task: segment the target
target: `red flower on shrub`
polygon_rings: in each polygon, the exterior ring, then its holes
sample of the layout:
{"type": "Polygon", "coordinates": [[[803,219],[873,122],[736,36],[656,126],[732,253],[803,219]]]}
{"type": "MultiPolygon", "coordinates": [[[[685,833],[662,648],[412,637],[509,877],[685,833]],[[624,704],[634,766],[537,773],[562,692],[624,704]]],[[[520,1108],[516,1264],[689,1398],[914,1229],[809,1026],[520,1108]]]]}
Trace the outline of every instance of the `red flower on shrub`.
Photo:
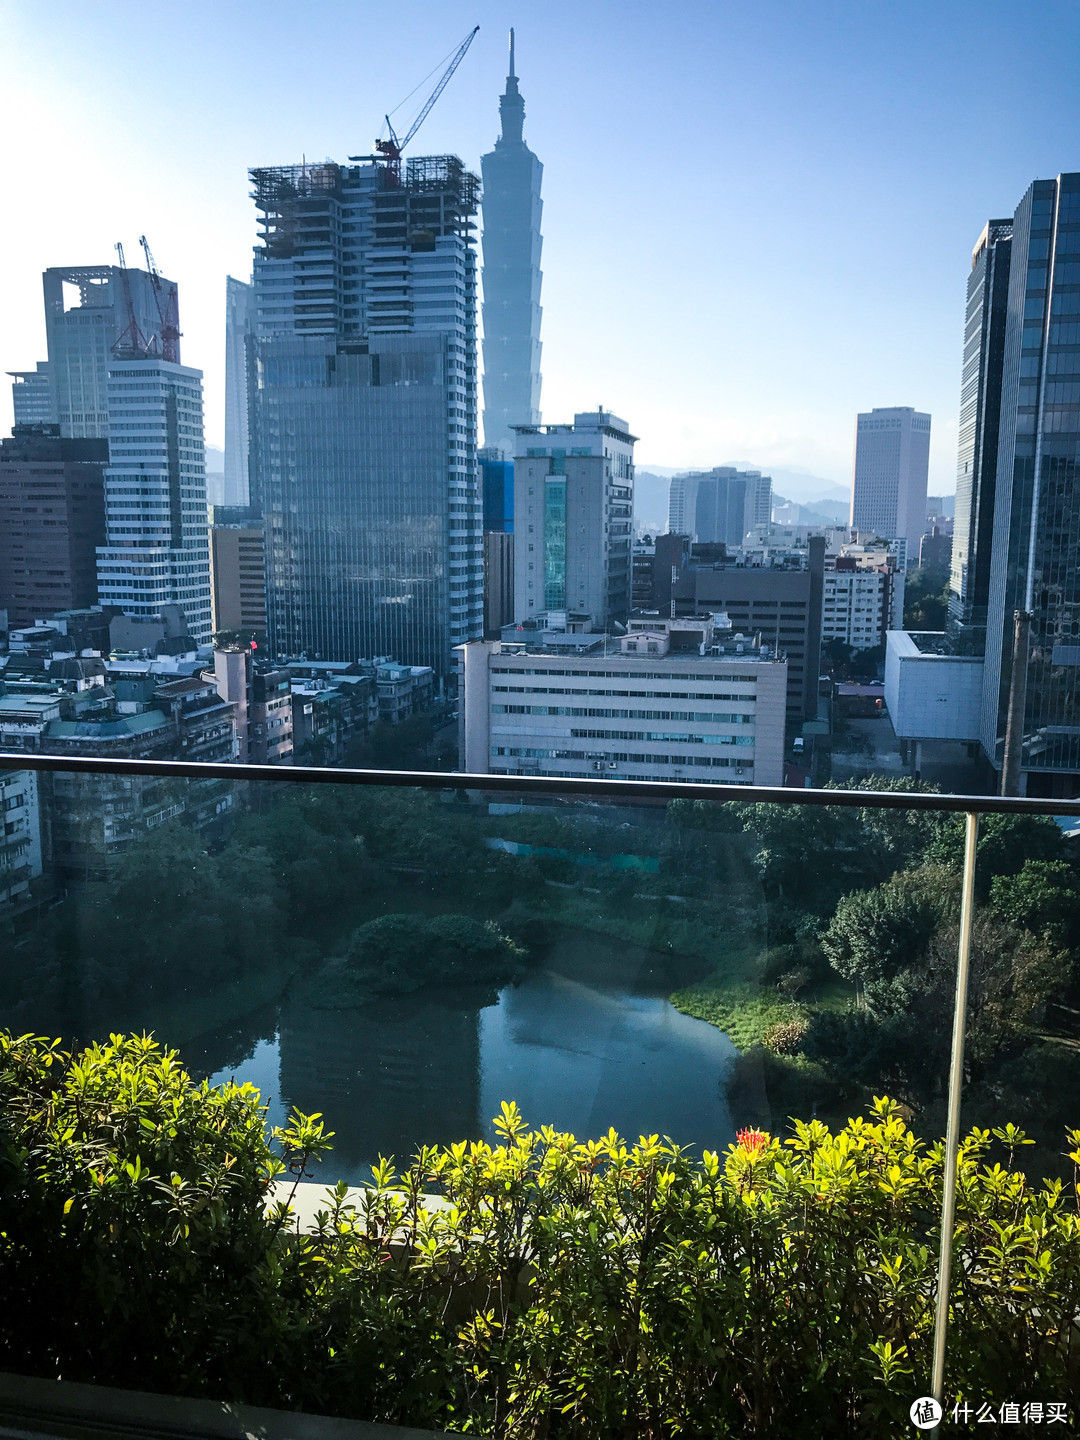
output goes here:
{"type": "Polygon", "coordinates": [[[768,1143],[769,1138],[768,1134],[757,1129],[744,1128],[738,1131],[736,1137],[739,1144],[747,1153],[750,1159],[756,1159],[768,1143]]]}

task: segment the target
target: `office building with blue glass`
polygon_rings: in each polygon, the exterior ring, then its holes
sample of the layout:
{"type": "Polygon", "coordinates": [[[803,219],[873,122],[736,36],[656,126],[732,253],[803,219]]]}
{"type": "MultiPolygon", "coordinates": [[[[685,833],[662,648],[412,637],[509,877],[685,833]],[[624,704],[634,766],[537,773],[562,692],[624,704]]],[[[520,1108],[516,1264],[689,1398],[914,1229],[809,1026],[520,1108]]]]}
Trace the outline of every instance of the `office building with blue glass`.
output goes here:
{"type": "Polygon", "coordinates": [[[476,282],[474,224],[479,184],[455,156],[330,163],[252,170],[261,234],[254,261],[254,331],[249,434],[250,499],[263,515],[266,552],[268,642],[274,654],[340,660],[386,655],[449,673],[453,646],[480,635],[483,623],[482,512],[477,461],[476,282]]]}
{"type": "Polygon", "coordinates": [[[1002,769],[1011,692],[1020,712],[1019,789],[1032,796],[1070,796],[1080,792],[1080,172],[1032,183],[1013,216],[1007,304],[1002,355],[996,473],[988,586],[981,745],[996,771],[1002,769]],[[1030,615],[1026,661],[1013,686],[1014,614],[1030,615]]]}
{"type": "Polygon", "coordinates": [[[974,246],[967,290],[955,511],[949,597],[949,629],[953,649],[958,653],[981,655],[984,651],[992,548],[1003,366],[1008,309],[1013,219],[989,220],[974,246]]]}

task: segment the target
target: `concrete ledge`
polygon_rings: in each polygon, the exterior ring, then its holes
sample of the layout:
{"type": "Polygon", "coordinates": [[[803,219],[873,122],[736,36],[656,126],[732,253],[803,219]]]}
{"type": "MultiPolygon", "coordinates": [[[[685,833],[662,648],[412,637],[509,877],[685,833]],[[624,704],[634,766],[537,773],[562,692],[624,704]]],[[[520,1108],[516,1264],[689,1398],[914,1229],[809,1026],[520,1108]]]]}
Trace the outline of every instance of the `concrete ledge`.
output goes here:
{"type": "Polygon", "coordinates": [[[10,1440],[51,1437],[59,1440],[174,1440],[289,1440],[430,1440],[448,1432],[435,1432],[199,1399],[191,1399],[71,1382],[35,1378],[0,1372],[0,1437],[10,1440]]]}

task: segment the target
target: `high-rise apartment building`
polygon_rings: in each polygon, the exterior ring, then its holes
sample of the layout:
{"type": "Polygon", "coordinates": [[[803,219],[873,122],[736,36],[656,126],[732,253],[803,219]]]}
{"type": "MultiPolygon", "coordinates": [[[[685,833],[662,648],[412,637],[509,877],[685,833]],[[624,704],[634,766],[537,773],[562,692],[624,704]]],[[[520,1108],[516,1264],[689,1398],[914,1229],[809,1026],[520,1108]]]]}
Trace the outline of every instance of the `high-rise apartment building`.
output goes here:
{"type": "Polygon", "coordinates": [[[741,471],[733,467],[716,467],[708,472],[689,472],[673,477],[669,491],[669,533],[687,535],[697,543],[724,544],[730,547],[741,547],[747,534],[758,524],[770,524],[772,512],[772,478],[757,471],[741,471]]]}
{"type": "Polygon", "coordinates": [[[17,371],[7,372],[12,379],[13,420],[14,426],[27,425],[55,424],[56,420],[47,362],[39,361],[33,371],[17,371]]]}
{"type": "Polygon", "coordinates": [[[104,473],[109,451],[105,440],[61,438],[55,425],[16,425],[13,435],[0,440],[0,608],[7,608],[9,627],[30,625],[37,618],[94,605],[97,599],[96,548],[104,542],[104,473]]]}
{"type": "Polygon", "coordinates": [[[483,202],[484,444],[513,456],[514,425],[535,425],[540,423],[541,227],[543,166],[523,140],[524,103],[515,73],[514,33],[511,29],[509,74],[500,104],[501,133],[492,151],[482,157],[483,202]]]}
{"type": "Polygon", "coordinates": [[[138,619],[157,619],[165,606],[181,606],[190,636],[202,644],[211,639],[211,606],[201,372],[164,359],[113,360],[108,375],[109,461],[105,483],[106,537],[97,559],[99,602],[138,619]]]}
{"type": "Polygon", "coordinates": [[[1012,244],[1012,219],[988,221],[975,245],[967,287],[959,443],[949,601],[949,623],[954,649],[981,655],[984,647],[994,517],[1002,379],[1012,244]]]}
{"type": "Polygon", "coordinates": [[[545,612],[566,611],[589,616],[594,629],[603,630],[625,621],[631,606],[631,532],[633,512],[633,437],[624,421],[605,411],[576,413],[573,425],[518,426],[514,466],[515,620],[527,620],[545,612]]]}
{"type": "Polygon", "coordinates": [[[162,326],[176,314],[177,290],[175,283],[136,269],[103,266],[53,268],[44,272],[43,283],[48,355],[48,374],[52,392],[53,415],[63,437],[106,438],[108,433],[107,387],[110,364],[117,355],[162,354],[162,326]]]}
{"type": "Polygon", "coordinates": [[[871,412],[858,414],[857,423],[851,509],[851,528],[897,542],[901,569],[915,561],[921,536],[925,530],[927,483],[931,417],[910,407],[874,408],[871,412]]]}
{"type": "Polygon", "coordinates": [[[385,161],[266,168],[251,172],[262,231],[253,269],[256,329],[250,435],[251,502],[265,517],[268,636],[273,653],[348,660],[384,653],[449,672],[453,646],[481,633],[483,623],[481,506],[477,471],[476,268],[473,231],[479,184],[454,155],[385,161]]]}
{"type": "Polygon", "coordinates": [[[981,745],[996,769],[1002,768],[1011,694],[1016,710],[1016,761],[1020,788],[1033,796],[1075,795],[1080,788],[1080,172],[1032,183],[1013,216],[1008,298],[1003,347],[991,559],[988,589],[981,745]],[[1030,615],[1028,644],[1013,684],[1014,613],[1030,615]]]}
{"type": "Polygon", "coordinates": [[[254,290],[250,284],[230,276],[226,280],[225,448],[223,505],[232,507],[249,505],[249,419],[250,395],[254,386],[252,370],[254,360],[253,341],[255,326],[254,290]]]}

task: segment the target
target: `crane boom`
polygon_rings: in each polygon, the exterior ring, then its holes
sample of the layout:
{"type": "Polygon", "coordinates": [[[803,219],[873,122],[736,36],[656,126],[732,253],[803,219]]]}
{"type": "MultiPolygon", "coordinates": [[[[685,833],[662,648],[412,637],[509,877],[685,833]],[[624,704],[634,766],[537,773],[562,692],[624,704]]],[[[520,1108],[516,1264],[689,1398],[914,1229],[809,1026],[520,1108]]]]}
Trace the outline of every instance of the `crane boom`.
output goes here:
{"type": "Polygon", "coordinates": [[[400,159],[403,151],[416,134],[463,59],[480,28],[478,24],[466,37],[458,48],[445,70],[404,137],[399,139],[387,114],[385,120],[388,136],[386,140],[375,140],[375,150],[387,160],[389,169],[396,175],[400,176],[400,159]]]}
{"type": "Polygon", "coordinates": [[[163,360],[179,363],[179,340],[181,333],[178,327],[178,310],[175,290],[168,290],[154,259],[146,235],[141,235],[138,241],[143,250],[154,293],[160,326],[159,333],[163,360]]]}
{"type": "Polygon", "coordinates": [[[480,28],[478,24],[464,40],[407,133],[399,148],[403,150],[413,138],[463,59],[480,28]]]}
{"type": "Polygon", "coordinates": [[[143,335],[136,319],[129,275],[122,242],[116,242],[114,246],[118,256],[125,324],[116,336],[111,346],[112,354],[118,358],[133,358],[147,354],[151,344],[143,335]]]}

